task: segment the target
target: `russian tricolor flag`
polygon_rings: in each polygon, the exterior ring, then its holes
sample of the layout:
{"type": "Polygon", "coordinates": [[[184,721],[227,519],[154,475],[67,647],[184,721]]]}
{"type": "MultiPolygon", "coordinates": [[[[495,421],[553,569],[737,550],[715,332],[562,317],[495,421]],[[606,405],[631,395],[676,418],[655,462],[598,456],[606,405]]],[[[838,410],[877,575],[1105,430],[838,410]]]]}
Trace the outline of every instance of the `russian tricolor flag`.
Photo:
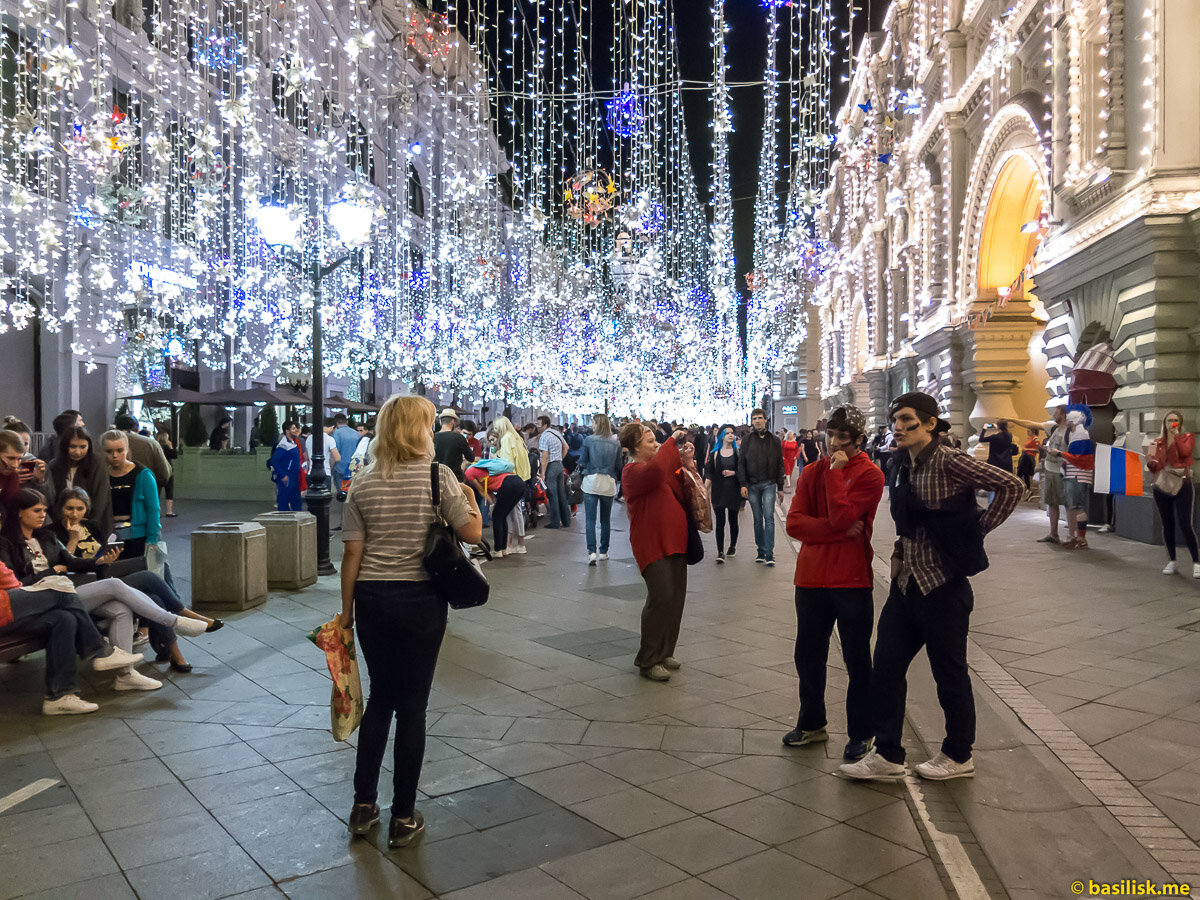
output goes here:
{"type": "Polygon", "coordinates": [[[1095,450],[1094,491],[1100,493],[1114,494],[1130,496],[1141,496],[1144,490],[1142,457],[1136,452],[1103,444],[1096,444],[1095,450]]]}

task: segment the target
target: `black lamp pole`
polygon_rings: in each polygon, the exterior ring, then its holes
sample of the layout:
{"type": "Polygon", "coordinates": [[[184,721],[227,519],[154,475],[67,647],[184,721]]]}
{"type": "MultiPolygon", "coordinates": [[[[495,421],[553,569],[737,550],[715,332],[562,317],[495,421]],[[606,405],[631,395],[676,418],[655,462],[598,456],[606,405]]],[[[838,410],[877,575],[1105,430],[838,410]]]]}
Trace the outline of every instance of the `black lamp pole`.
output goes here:
{"type": "Polygon", "coordinates": [[[321,265],[319,249],[314,251],[310,266],[286,256],[282,257],[293,267],[310,275],[313,297],[312,342],[312,399],[313,417],[311,469],[305,498],[309,511],[316,518],[317,540],[317,571],[319,575],[330,575],[338,573],[330,558],[330,540],[329,511],[332,500],[331,479],[325,465],[324,440],[315,436],[323,433],[324,411],[322,345],[323,325],[322,321],[321,286],[323,279],[339,267],[355,257],[355,253],[348,254],[326,265],[321,265]]]}

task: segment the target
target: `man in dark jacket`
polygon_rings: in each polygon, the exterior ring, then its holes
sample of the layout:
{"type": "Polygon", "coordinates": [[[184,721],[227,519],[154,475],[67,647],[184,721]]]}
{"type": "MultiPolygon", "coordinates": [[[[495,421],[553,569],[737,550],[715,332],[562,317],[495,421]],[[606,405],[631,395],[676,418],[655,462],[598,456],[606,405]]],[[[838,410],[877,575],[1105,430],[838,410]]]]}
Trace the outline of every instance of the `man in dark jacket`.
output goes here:
{"type": "Polygon", "coordinates": [[[759,407],[753,411],[751,417],[752,430],[743,441],[738,462],[738,475],[742,497],[748,499],[751,508],[757,551],[756,562],[774,568],[774,510],[778,491],[783,489],[785,477],[781,440],[768,431],[765,411],[759,407]]]}

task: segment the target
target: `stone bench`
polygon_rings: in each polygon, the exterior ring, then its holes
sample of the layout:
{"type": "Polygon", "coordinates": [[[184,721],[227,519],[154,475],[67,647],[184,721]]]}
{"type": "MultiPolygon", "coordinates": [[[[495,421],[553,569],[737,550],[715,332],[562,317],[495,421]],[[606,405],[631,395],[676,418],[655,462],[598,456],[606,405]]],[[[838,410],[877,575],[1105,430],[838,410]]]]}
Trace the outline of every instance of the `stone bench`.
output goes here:
{"type": "Polygon", "coordinates": [[[219,522],[202,526],[191,534],[191,591],[193,608],[208,607],[239,610],[255,607],[265,602],[268,590],[267,577],[267,530],[257,522],[219,522]]]}

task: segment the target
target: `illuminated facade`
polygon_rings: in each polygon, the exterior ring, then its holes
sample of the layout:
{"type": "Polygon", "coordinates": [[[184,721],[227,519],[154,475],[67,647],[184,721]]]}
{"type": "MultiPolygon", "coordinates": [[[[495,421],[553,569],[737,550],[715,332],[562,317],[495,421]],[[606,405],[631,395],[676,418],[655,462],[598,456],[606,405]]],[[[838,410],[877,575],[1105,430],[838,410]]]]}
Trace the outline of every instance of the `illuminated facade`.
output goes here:
{"type": "Polygon", "coordinates": [[[1193,49],[1200,34],[1200,3],[1177,0],[896,0],[881,31],[868,37],[856,58],[848,100],[837,119],[839,153],[831,174],[823,225],[836,257],[821,298],[822,393],[827,405],[853,398],[882,423],[888,397],[917,388],[935,395],[963,438],[1001,416],[1042,419],[1046,409],[1072,397],[1096,408],[1098,441],[1119,433],[1155,433],[1166,409],[1180,409],[1193,425],[1200,407],[1200,230],[1200,74],[1193,49]],[[1089,349],[1088,360],[1108,361],[1095,372],[1077,365],[1089,349]]]}

